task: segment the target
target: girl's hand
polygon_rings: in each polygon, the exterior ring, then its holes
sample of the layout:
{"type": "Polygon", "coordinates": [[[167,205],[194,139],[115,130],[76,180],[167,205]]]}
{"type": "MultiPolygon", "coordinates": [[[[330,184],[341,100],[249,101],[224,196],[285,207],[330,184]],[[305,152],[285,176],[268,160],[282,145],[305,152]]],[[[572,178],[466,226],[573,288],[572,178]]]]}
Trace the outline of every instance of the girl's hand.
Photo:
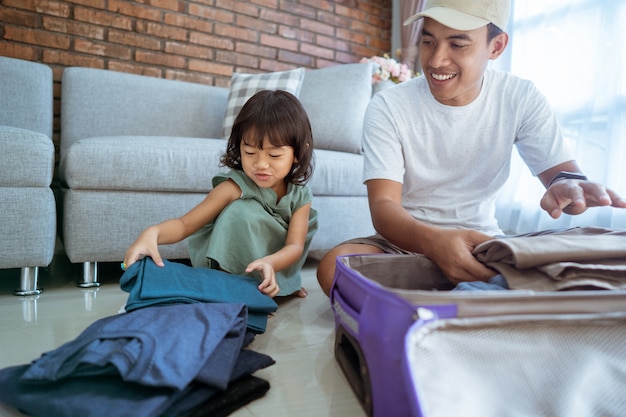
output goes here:
{"type": "Polygon", "coordinates": [[[280,289],[276,281],[275,273],[274,269],[271,264],[262,260],[257,260],[252,262],[247,266],[246,271],[248,273],[254,271],[259,271],[261,276],[262,280],[258,287],[259,290],[265,294],[273,298],[277,295],[280,289]]]}
{"type": "Polygon", "coordinates": [[[160,254],[159,255],[157,240],[151,236],[151,234],[146,231],[140,235],[140,236],[127,250],[123,261],[126,268],[146,256],[151,257],[155,264],[163,268],[164,263],[160,254]]]}

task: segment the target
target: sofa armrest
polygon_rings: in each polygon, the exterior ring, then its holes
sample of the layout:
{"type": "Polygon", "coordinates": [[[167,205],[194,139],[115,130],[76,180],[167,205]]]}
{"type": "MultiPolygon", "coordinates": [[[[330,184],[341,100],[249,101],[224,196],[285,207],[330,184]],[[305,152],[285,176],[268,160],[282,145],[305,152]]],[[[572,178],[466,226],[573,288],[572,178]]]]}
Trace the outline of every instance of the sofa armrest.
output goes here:
{"type": "Polygon", "coordinates": [[[0,56],[0,125],[11,126],[38,132],[52,139],[53,127],[53,80],[51,68],[44,64],[0,56]]]}
{"type": "Polygon", "coordinates": [[[9,126],[0,126],[0,187],[49,187],[52,181],[55,157],[54,152],[54,146],[50,137],[38,132],[9,126]]]}

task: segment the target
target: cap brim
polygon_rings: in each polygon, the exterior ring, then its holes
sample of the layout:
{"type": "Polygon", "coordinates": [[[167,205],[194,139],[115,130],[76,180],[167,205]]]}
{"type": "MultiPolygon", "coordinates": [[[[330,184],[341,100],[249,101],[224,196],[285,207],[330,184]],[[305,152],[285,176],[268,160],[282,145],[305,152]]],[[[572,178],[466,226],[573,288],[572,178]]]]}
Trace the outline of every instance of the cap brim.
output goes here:
{"type": "Polygon", "coordinates": [[[448,27],[458,30],[466,31],[480,28],[490,23],[489,21],[459,12],[455,10],[443,7],[433,7],[410,17],[404,21],[403,25],[408,25],[413,23],[420,18],[428,17],[448,27]]]}

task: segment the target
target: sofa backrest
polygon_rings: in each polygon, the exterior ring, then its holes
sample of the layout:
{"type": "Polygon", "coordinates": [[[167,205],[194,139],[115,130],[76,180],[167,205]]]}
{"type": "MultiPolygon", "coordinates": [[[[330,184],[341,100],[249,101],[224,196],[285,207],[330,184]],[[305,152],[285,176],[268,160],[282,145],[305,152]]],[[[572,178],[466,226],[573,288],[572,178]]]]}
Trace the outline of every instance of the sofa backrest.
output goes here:
{"type": "Polygon", "coordinates": [[[61,141],[61,153],[64,153],[71,143],[82,138],[98,136],[168,136],[210,138],[220,138],[229,89],[186,82],[91,68],[69,67],[64,70],[62,78],[61,141]]]}
{"type": "MultiPolygon", "coordinates": [[[[61,155],[75,141],[83,138],[99,136],[168,136],[210,138],[220,138],[229,90],[225,88],[92,68],[70,67],[63,70],[61,105],[61,155]]],[[[337,65],[320,69],[308,70],[305,74],[299,97],[310,118],[316,149],[361,153],[362,128],[365,111],[372,94],[371,74],[372,68],[370,63],[337,65]]]]}
{"type": "Polygon", "coordinates": [[[361,63],[357,64],[345,64],[307,71],[300,91],[299,98],[308,114],[312,127],[315,149],[321,149],[354,153],[361,153],[362,129],[365,111],[372,94],[372,67],[370,63],[361,63]]]}
{"type": "Polygon", "coordinates": [[[51,68],[45,64],[5,57],[0,57],[0,125],[16,127],[41,133],[52,139],[53,123],[53,78],[51,68]]]}

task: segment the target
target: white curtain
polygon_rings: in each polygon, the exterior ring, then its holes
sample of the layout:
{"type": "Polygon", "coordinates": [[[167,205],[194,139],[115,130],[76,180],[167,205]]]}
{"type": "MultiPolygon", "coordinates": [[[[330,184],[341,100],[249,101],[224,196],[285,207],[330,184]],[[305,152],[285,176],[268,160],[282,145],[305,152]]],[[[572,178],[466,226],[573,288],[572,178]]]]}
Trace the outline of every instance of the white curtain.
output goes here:
{"type": "MultiPolygon", "coordinates": [[[[591,179],[604,184],[626,198],[626,0],[518,0],[513,3],[512,17],[508,29],[510,37],[509,52],[503,59],[495,61],[494,65],[535,82],[553,107],[561,124],[565,137],[582,169],[591,179]]],[[[626,209],[607,208],[591,209],[579,216],[564,216],[557,220],[550,218],[538,205],[544,189],[537,178],[532,177],[520,158],[515,154],[509,180],[498,199],[497,212],[501,227],[508,233],[521,233],[536,230],[589,225],[620,228],[626,228],[626,209]]]]}
{"type": "Polygon", "coordinates": [[[413,72],[417,71],[419,64],[417,63],[418,51],[417,43],[421,32],[423,19],[421,19],[410,25],[406,26],[402,25],[404,21],[411,16],[423,10],[425,0],[400,0],[400,13],[401,35],[401,63],[406,64],[410,69],[413,72]]]}

